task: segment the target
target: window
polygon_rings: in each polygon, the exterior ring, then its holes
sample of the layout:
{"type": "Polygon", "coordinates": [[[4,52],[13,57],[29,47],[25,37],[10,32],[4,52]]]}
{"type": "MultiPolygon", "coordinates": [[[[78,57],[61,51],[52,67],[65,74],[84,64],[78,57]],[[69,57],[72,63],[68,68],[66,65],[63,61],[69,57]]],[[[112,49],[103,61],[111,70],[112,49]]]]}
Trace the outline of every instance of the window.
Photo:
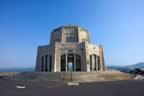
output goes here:
{"type": "Polygon", "coordinates": [[[73,50],[68,50],[69,53],[73,53],[73,50]]]}
{"type": "Polygon", "coordinates": [[[53,71],[52,70],[52,56],[49,56],[49,72],[53,71]]]}
{"type": "Polygon", "coordinates": [[[48,55],[45,55],[45,72],[49,71],[48,70],[48,66],[47,68],[48,64],[48,55]]]}
{"type": "Polygon", "coordinates": [[[76,71],[81,71],[81,56],[80,55],[76,55],[76,71]]]}
{"type": "Polygon", "coordinates": [[[78,42],[78,36],[76,32],[72,30],[67,30],[65,34],[65,38],[66,42],[78,42]]]}
{"type": "Polygon", "coordinates": [[[66,55],[62,55],[61,58],[61,71],[66,71],[66,55]]]}
{"type": "Polygon", "coordinates": [[[67,38],[66,36],[66,42],[76,42],[76,38],[72,36],[68,36],[67,38]]]}
{"type": "Polygon", "coordinates": [[[42,56],[41,61],[42,62],[41,69],[42,73],[44,70],[44,56],[42,56]]]}

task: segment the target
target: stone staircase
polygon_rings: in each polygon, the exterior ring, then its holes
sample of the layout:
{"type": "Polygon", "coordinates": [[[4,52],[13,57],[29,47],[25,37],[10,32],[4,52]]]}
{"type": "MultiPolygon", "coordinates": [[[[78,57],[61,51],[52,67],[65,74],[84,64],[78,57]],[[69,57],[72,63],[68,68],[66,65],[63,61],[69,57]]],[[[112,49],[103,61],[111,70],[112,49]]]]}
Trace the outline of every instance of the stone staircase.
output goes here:
{"type": "Polygon", "coordinates": [[[44,81],[70,81],[85,82],[91,82],[98,81],[96,82],[107,81],[122,80],[128,80],[133,78],[133,75],[123,73],[119,72],[110,71],[107,71],[103,72],[26,72],[20,73],[16,75],[11,77],[11,79],[18,80],[29,80],[44,81]]]}

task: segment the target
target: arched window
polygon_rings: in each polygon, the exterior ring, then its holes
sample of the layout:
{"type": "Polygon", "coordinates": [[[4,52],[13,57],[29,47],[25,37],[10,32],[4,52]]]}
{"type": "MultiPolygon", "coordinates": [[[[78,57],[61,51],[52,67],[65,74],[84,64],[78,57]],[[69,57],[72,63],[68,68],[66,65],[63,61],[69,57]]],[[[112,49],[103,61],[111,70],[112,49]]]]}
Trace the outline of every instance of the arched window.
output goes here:
{"type": "Polygon", "coordinates": [[[94,55],[94,66],[93,70],[95,70],[96,72],[97,66],[97,58],[96,60],[97,55],[94,55]]]}
{"type": "Polygon", "coordinates": [[[101,66],[100,65],[100,60],[99,56],[97,56],[97,61],[98,69],[99,71],[101,66]]]}
{"type": "Polygon", "coordinates": [[[90,55],[90,69],[92,72],[92,55],[90,55]]]}
{"type": "Polygon", "coordinates": [[[52,56],[50,54],[49,59],[49,72],[53,71],[52,70],[52,56]]]}
{"type": "Polygon", "coordinates": [[[81,71],[81,56],[77,54],[76,55],[76,71],[81,71]]]}
{"type": "Polygon", "coordinates": [[[66,55],[62,55],[61,58],[61,71],[66,71],[66,55]]]}
{"type": "Polygon", "coordinates": [[[49,71],[48,70],[48,55],[45,55],[45,72],[49,71]]]}
{"type": "Polygon", "coordinates": [[[43,73],[44,69],[44,56],[42,56],[41,61],[41,70],[43,73]]]}

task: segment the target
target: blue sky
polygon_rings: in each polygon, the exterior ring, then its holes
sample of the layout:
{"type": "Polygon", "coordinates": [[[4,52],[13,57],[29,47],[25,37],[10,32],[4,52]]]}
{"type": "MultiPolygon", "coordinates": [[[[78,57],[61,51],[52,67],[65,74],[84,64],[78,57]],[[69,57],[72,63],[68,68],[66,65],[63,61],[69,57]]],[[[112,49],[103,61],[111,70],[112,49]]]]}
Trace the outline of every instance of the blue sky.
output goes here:
{"type": "Polygon", "coordinates": [[[85,28],[89,30],[91,35],[91,41],[95,44],[102,44],[104,48],[106,63],[108,65],[126,65],[133,64],[144,61],[144,4],[144,0],[0,0],[0,68],[28,67],[34,67],[35,65],[37,49],[38,45],[45,45],[49,43],[50,35],[51,31],[55,28],[63,25],[70,24],[75,24],[85,28]]]}

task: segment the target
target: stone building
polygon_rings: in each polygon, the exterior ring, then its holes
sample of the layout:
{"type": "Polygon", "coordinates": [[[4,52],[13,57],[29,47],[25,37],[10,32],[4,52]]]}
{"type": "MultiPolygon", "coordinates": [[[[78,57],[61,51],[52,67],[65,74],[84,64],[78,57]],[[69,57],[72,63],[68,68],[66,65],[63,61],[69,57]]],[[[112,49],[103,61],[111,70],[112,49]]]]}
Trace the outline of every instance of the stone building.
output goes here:
{"type": "Polygon", "coordinates": [[[104,71],[105,69],[104,55],[103,51],[103,47],[100,45],[95,45],[91,44],[89,31],[78,26],[72,25],[66,25],[53,30],[53,31],[51,34],[50,44],[48,45],[43,46],[39,46],[38,49],[36,65],[36,72],[59,72],[78,71],[87,71],[85,72],[94,71],[104,71]]]}

